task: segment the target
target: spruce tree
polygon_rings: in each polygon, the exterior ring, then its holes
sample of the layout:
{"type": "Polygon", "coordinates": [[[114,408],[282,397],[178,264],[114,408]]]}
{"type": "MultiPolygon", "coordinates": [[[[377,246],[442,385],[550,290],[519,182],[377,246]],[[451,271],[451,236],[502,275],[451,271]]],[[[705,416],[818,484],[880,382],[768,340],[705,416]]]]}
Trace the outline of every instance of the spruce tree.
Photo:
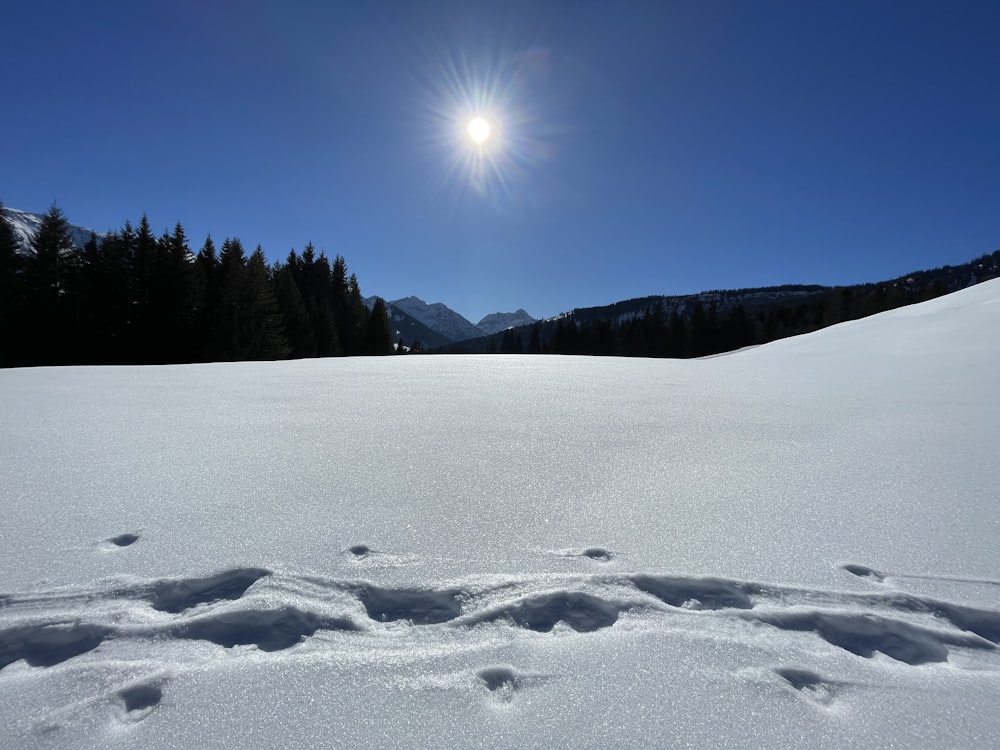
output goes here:
{"type": "Polygon", "coordinates": [[[366,353],[370,355],[384,355],[392,352],[392,337],[387,310],[384,300],[380,297],[376,297],[368,319],[366,341],[366,353]]]}
{"type": "Polygon", "coordinates": [[[0,367],[9,367],[20,363],[21,355],[20,321],[21,317],[19,309],[22,302],[20,298],[19,280],[21,268],[21,258],[18,251],[18,243],[13,229],[2,212],[2,203],[0,203],[0,367]]]}
{"type": "Polygon", "coordinates": [[[542,351],[540,332],[540,325],[536,322],[532,327],[528,348],[528,353],[533,354],[540,354],[542,351]]]}
{"type": "Polygon", "coordinates": [[[215,318],[219,295],[219,264],[215,246],[212,237],[208,235],[202,247],[196,256],[194,266],[193,292],[196,302],[193,317],[195,328],[195,335],[190,345],[196,353],[195,359],[202,361],[213,361],[214,332],[215,318]]]}
{"type": "Polygon", "coordinates": [[[290,356],[295,358],[312,357],[316,356],[315,334],[310,316],[295,277],[295,270],[300,262],[294,250],[289,255],[286,264],[275,269],[274,274],[276,296],[283,323],[286,338],[290,347],[290,356]]]}
{"type": "Polygon", "coordinates": [[[28,333],[28,358],[31,364],[62,364],[64,355],[64,345],[68,336],[63,319],[63,296],[67,293],[66,282],[70,266],[73,262],[73,247],[70,237],[68,220],[54,203],[42,220],[32,244],[31,251],[25,259],[24,270],[26,301],[26,329],[28,333]]]}
{"type": "Polygon", "coordinates": [[[194,267],[190,250],[182,225],[177,222],[172,233],[164,233],[158,241],[154,271],[151,287],[152,333],[156,346],[153,353],[154,361],[165,363],[189,362],[197,355],[189,343],[195,323],[194,312],[197,299],[194,267]]]}
{"type": "Polygon", "coordinates": [[[258,246],[247,262],[246,269],[245,299],[246,339],[242,344],[241,358],[256,360],[272,360],[286,358],[291,351],[283,332],[282,318],[278,306],[272,278],[262,248],[258,246]]]}
{"type": "Polygon", "coordinates": [[[244,295],[245,281],[245,266],[246,260],[242,244],[237,238],[227,239],[223,243],[219,257],[219,282],[218,301],[215,311],[213,322],[212,359],[233,361],[241,358],[245,337],[241,337],[241,326],[247,325],[244,295]]]}

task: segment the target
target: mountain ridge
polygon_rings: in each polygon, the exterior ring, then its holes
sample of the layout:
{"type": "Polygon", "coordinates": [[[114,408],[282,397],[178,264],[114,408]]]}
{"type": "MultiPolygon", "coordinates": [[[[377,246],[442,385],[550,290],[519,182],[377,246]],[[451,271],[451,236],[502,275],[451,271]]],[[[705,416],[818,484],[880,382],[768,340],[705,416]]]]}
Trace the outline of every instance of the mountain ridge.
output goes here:
{"type": "MultiPolygon", "coordinates": [[[[21,252],[30,254],[32,242],[45,215],[9,207],[5,205],[0,208],[0,212],[11,227],[18,242],[21,252]]],[[[81,248],[94,236],[99,240],[106,236],[106,233],[70,223],[69,228],[71,241],[76,247],[81,248]]]]}

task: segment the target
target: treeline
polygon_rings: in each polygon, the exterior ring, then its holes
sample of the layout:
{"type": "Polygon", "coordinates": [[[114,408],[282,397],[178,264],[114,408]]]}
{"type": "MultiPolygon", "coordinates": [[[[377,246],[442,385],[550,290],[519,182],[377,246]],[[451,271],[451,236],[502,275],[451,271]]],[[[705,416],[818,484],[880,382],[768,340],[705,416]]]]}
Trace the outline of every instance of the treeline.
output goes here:
{"type": "MultiPolygon", "coordinates": [[[[737,306],[721,316],[715,305],[695,304],[690,314],[684,316],[677,307],[668,314],[662,302],[656,302],[646,313],[618,320],[597,318],[579,321],[570,315],[524,327],[508,329],[485,340],[485,353],[584,354],[590,355],[687,358],[734,350],[755,343],[755,326],[747,317],[743,306],[737,306]]],[[[447,348],[450,353],[460,352],[467,341],[447,348]]]]}
{"type": "Polygon", "coordinates": [[[798,287],[719,291],[681,297],[648,298],[645,308],[619,309],[639,300],[598,308],[579,310],[550,320],[507,330],[491,336],[450,345],[439,350],[446,353],[538,353],[685,358],[706,356],[818,330],[827,326],[924,301],[1000,275],[1000,250],[961,265],[921,271],[890,281],[842,287],[798,287]],[[739,302],[723,307],[715,301],[739,298],[752,301],[752,309],[739,302]]]}
{"type": "Polygon", "coordinates": [[[30,248],[21,248],[10,224],[0,215],[0,366],[87,364],[160,364],[391,353],[393,348],[385,305],[380,299],[369,312],[363,301],[357,279],[339,254],[332,262],[308,244],[301,253],[291,252],[286,262],[269,265],[260,246],[248,255],[239,239],[226,239],[218,249],[209,235],[198,252],[193,254],[181,224],[156,238],[145,215],[135,228],[127,221],[124,227],[101,238],[93,234],[82,249],[71,242],[69,222],[55,206],[44,217],[30,248]]]}

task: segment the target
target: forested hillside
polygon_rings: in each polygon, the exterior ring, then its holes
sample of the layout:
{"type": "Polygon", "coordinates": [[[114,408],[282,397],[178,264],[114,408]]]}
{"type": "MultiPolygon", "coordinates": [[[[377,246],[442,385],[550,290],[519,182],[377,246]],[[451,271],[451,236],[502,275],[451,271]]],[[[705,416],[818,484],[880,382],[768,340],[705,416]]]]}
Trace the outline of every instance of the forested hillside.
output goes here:
{"type": "Polygon", "coordinates": [[[238,238],[225,239],[218,250],[210,236],[194,254],[181,224],[156,238],[145,215],[135,228],[130,223],[100,238],[94,233],[82,248],[71,242],[69,221],[55,206],[42,219],[29,247],[23,247],[8,222],[0,216],[0,366],[79,364],[154,364],[390,353],[393,349],[384,302],[376,300],[370,311],[363,302],[357,278],[348,272],[344,258],[338,255],[332,262],[308,244],[300,253],[290,252],[286,262],[269,265],[260,246],[248,254],[238,238]]]}
{"type": "MultiPolygon", "coordinates": [[[[394,320],[381,297],[363,300],[357,279],[340,254],[331,261],[309,243],[301,252],[291,251],[285,262],[269,265],[259,245],[248,255],[239,238],[225,239],[217,250],[210,235],[195,254],[180,224],[156,238],[146,217],[100,237],[94,232],[80,247],[80,229],[72,226],[56,206],[30,227],[14,229],[0,213],[0,366],[83,364],[155,364],[338,356],[427,350],[433,333],[410,318],[407,325],[394,320]]],[[[963,264],[916,272],[883,282],[837,287],[790,285],[765,288],[709,291],[691,295],[643,297],[597,307],[576,309],[563,315],[434,349],[443,353],[545,353],[684,358],[706,356],[767,342],[940,296],[1000,275],[1000,250],[963,264]]]]}
{"type": "Polygon", "coordinates": [[[1000,276],[1000,250],[963,264],[913,272],[897,279],[849,286],[789,285],[754,289],[718,290],[680,296],[654,296],[622,301],[606,306],[577,309],[548,320],[508,329],[500,333],[443,347],[445,353],[546,353],[683,358],[707,356],[818,330],[827,326],[924,301],[1000,276]]]}

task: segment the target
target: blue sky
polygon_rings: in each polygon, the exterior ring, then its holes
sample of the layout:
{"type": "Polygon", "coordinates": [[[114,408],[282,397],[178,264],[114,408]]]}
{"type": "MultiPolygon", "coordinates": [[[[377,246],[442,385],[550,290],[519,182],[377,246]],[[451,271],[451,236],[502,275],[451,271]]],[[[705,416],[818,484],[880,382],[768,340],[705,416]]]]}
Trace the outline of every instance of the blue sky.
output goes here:
{"type": "Polygon", "coordinates": [[[636,296],[787,283],[854,283],[966,260],[1000,247],[1000,2],[852,0],[584,2],[254,2],[14,2],[4,3],[0,66],[5,80],[0,120],[0,199],[8,206],[42,212],[55,200],[72,222],[107,231],[146,213],[157,233],[181,221],[196,250],[209,232],[217,242],[234,235],[278,261],[310,241],[331,256],[341,252],[366,293],[444,302],[475,322],[486,313],[523,307],[536,317],[636,296]],[[466,138],[462,127],[478,112],[493,124],[493,136],[480,148],[466,138]]]}

